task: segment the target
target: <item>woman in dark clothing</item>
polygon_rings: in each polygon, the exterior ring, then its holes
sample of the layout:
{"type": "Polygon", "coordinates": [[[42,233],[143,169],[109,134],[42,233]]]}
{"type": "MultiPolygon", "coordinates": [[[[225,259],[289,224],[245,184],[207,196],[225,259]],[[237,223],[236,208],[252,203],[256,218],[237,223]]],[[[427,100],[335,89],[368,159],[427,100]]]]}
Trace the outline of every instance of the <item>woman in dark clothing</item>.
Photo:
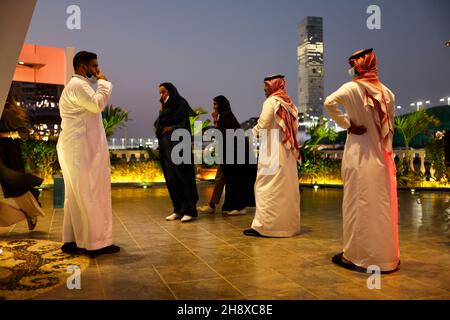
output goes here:
{"type": "MultiPolygon", "coordinates": [[[[208,204],[197,208],[198,211],[204,213],[215,213],[217,206],[220,202],[225,185],[225,179],[222,171],[222,167],[219,165],[216,172],[213,192],[211,196],[210,200],[208,204]]],[[[214,102],[214,106],[213,111],[211,115],[213,119],[214,128],[218,128],[218,106],[216,102],[214,102]]]]}
{"type": "Polygon", "coordinates": [[[34,229],[37,222],[37,216],[44,214],[40,207],[38,200],[39,192],[35,187],[40,186],[44,180],[33,175],[26,173],[19,140],[28,137],[28,128],[29,122],[26,114],[24,110],[18,106],[10,90],[4,110],[0,120],[0,183],[5,200],[15,204],[16,208],[24,212],[30,230],[34,229]]]}
{"type": "Polygon", "coordinates": [[[227,150],[227,142],[226,129],[235,130],[242,128],[233,113],[229,101],[223,96],[219,96],[214,99],[214,104],[217,104],[219,113],[218,128],[221,132],[223,137],[223,159],[222,170],[225,177],[225,200],[222,208],[222,212],[228,212],[228,215],[238,215],[246,213],[246,207],[255,207],[254,188],[254,184],[256,179],[257,167],[256,163],[250,165],[250,151],[248,138],[245,139],[245,164],[238,164],[237,147],[238,139],[234,138],[233,148],[227,150]],[[234,163],[227,163],[227,152],[233,152],[234,163]]]}
{"type": "Polygon", "coordinates": [[[160,86],[161,107],[159,116],[155,123],[156,134],[159,142],[159,152],[161,165],[168,189],[174,208],[173,214],[166,217],[167,222],[179,219],[183,222],[191,221],[197,214],[196,204],[198,200],[198,195],[196,186],[194,162],[191,148],[190,163],[175,164],[171,157],[172,149],[179,143],[184,141],[176,142],[171,141],[171,137],[174,130],[179,129],[184,129],[191,133],[191,129],[189,117],[196,115],[188,103],[178,92],[175,86],[170,83],[162,83],[160,86]]]}

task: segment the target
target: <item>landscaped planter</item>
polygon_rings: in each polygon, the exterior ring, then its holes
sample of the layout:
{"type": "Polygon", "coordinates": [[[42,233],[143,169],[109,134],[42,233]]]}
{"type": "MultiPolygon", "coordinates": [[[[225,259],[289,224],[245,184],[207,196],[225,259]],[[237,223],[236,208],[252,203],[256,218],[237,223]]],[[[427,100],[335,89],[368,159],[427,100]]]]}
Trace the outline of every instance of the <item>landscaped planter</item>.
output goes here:
{"type": "Polygon", "coordinates": [[[198,167],[197,172],[196,178],[200,180],[206,181],[211,180],[215,180],[216,172],[217,172],[217,168],[208,168],[198,167]]]}
{"type": "Polygon", "coordinates": [[[54,208],[64,208],[65,190],[63,177],[60,175],[55,175],[53,178],[53,204],[54,208]]]}

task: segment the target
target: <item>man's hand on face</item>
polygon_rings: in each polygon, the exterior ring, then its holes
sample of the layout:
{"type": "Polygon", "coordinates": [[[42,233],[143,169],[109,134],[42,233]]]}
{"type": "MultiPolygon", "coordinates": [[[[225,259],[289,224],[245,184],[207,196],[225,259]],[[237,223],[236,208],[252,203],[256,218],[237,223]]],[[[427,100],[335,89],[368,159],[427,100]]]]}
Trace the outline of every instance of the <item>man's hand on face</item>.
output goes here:
{"type": "Polygon", "coordinates": [[[98,80],[99,78],[99,80],[101,79],[107,81],[108,81],[106,77],[100,69],[99,70],[99,71],[96,76],[98,80]]]}
{"type": "Polygon", "coordinates": [[[365,126],[361,126],[355,125],[350,119],[351,126],[347,129],[348,133],[354,134],[357,135],[362,135],[366,133],[367,132],[367,128],[365,126]]]}

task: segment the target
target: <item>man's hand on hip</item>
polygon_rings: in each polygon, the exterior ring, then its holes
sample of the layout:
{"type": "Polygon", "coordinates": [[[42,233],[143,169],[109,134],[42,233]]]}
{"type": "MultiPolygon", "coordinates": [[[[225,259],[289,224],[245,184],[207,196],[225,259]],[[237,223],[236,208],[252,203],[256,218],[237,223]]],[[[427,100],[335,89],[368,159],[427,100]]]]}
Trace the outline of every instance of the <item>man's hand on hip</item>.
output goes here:
{"type": "Polygon", "coordinates": [[[362,135],[366,133],[367,132],[367,128],[365,126],[361,126],[355,125],[350,119],[351,126],[347,129],[348,133],[358,135],[362,135]]]}

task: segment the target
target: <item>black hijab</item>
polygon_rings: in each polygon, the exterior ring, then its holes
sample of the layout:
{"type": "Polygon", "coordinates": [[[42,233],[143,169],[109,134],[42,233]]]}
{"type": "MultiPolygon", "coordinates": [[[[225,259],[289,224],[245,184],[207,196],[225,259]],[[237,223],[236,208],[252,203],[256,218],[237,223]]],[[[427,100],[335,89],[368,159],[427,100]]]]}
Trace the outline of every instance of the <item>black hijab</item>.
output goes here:
{"type": "Polygon", "coordinates": [[[26,112],[24,108],[18,106],[12,92],[12,87],[8,94],[7,100],[2,114],[0,114],[0,131],[13,131],[20,130],[24,131],[28,128],[29,124],[29,119],[26,112]]]}
{"type": "Polygon", "coordinates": [[[231,109],[230,103],[227,98],[221,95],[214,98],[214,100],[218,106],[218,113],[219,117],[218,122],[218,126],[219,130],[225,132],[226,129],[240,129],[241,127],[239,123],[233,113],[231,109]]]}
{"type": "Polygon", "coordinates": [[[168,127],[175,126],[178,128],[183,128],[191,131],[190,127],[189,116],[195,116],[195,113],[192,109],[189,104],[178,92],[177,88],[171,83],[166,82],[159,85],[167,89],[169,94],[169,98],[166,102],[162,102],[163,106],[162,110],[159,114],[159,116],[155,123],[156,134],[159,139],[162,134],[164,127],[168,127]]]}

